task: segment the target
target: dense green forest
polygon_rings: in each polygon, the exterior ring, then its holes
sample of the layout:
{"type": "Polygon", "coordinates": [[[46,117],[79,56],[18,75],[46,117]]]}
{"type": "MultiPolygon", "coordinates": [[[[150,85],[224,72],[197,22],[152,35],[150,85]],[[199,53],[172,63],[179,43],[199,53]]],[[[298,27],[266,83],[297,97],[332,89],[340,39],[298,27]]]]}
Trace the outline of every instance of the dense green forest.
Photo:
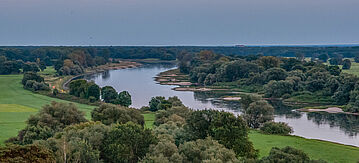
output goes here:
{"type": "MultiPolygon", "coordinates": [[[[250,92],[262,93],[266,98],[282,98],[284,99],[293,98],[322,99],[323,104],[345,105],[345,110],[351,112],[359,112],[359,105],[357,104],[359,85],[359,78],[355,75],[344,73],[337,64],[334,65],[322,64],[327,62],[328,58],[315,58],[310,61],[305,61],[303,56],[299,56],[291,58],[255,55],[249,56],[239,56],[233,57],[216,54],[210,51],[202,51],[194,55],[189,53],[178,55],[180,71],[189,75],[191,81],[200,85],[209,86],[231,86],[235,88],[245,89],[250,92]]],[[[344,68],[350,68],[351,61],[346,59],[342,63],[344,68]]],[[[303,100],[300,102],[309,102],[303,100]]]]}

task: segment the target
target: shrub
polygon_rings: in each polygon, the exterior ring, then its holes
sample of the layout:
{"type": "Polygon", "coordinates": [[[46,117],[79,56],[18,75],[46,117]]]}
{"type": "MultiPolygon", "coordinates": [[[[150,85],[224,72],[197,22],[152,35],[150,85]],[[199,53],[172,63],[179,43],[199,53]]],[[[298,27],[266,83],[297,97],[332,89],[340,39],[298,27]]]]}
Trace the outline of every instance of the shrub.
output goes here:
{"type": "Polygon", "coordinates": [[[266,122],[260,129],[263,133],[268,134],[286,135],[288,135],[293,132],[292,128],[287,124],[283,122],[266,122]]]}
{"type": "Polygon", "coordinates": [[[91,112],[92,120],[95,121],[101,121],[103,124],[108,125],[115,123],[118,123],[123,124],[128,122],[131,121],[138,124],[142,126],[144,125],[144,118],[141,114],[139,110],[135,109],[133,109],[121,106],[117,106],[112,104],[103,104],[96,108],[91,112]]]}

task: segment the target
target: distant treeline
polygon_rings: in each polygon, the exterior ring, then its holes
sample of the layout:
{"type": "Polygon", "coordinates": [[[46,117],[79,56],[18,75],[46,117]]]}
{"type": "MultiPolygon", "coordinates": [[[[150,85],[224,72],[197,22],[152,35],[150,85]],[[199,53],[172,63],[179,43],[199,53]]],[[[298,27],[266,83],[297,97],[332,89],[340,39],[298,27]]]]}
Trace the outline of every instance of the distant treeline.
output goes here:
{"type": "Polygon", "coordinates": [[[114,58],[133,59],[155,58],[165,60],[175,60],[177,54],[182,52],[193,53],[197,53],[204,50],[212,51],[217,54],[228,55],[254,55],[261,54],[267,56],[276,56],[293,57],[299,54],[302,54],[307,57],[310,57],[314,55],[326,54],[330,57],[341,55],[346,58],[351,58],[359,54],[359,46],[346,46],[342,47],[338,46],[329,47],[313,46],[305,47],[299,46],[295,47],[289,46],[271,46],[267,47],[253,46],[244,47],[234,46],[229,47],[219,46],[170,46],[162,47],[140,46],[91,46],[75,47],[68,46],[64,47],[60,46],[11,46],[10,47],[0,46],[0,55],[4,55],[9,59],[16,60],[21,59],[24,61],[29,61],[34,62],[37,58],[44,59],[57,59],[67,55],[75,51],[81,50],[93,56],[98,56],[114,58]]]}
{"type": "Polygon", "coordinates": [[[348,58],[357,57],[356,60],[359,60],[359,46],[345,47],[287,47],[283,46],[271,47],[241,47],[237,46],[229,47],[223,47],[187,46],[175,46],[161,47],[139,46],[87,46],[82,47],[68,46],[16,46],[6,47],[0,47],[0,74],[14,74],[29,71],[37,71],[45,69],[48,66],[54,66],[54,67],[59,75],[74,75],[81,74],[84,70],[84,68],[96,66],[105,64],[109,62],[116,62],[116,59],[141,59],[152,58],[162,60],[176,60],[177,57],[186,54],[195,54],[205,50],[210,51],[216,54],[235,57],[252,56],[273,56],[294,57],[298,57],[302,58],[307,57],[318,58],[326,62],[330,58],[335,58],[330,61],[334,64],[342,64],[342,58],[348,58]]]}

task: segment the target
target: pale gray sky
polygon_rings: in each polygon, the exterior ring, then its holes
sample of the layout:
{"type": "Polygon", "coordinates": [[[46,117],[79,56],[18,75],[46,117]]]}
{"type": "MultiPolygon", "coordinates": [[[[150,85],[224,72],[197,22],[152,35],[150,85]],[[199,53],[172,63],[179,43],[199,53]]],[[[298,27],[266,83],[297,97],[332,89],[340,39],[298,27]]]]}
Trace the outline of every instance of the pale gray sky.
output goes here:
{"type": "Polygon", "coordinates": [[[359,43],[359,0],[0,0],[0,45],[223,45],[246,44],[326,44],[349,43],[359,43]]]}

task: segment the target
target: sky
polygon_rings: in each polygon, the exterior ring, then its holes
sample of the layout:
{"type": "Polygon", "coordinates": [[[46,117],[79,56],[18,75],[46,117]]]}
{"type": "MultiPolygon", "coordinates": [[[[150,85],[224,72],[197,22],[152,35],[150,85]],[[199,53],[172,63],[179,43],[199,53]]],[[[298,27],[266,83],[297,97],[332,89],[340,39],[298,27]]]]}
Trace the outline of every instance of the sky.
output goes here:
{"type": "Polygon", "coordinates": [[[155,45],[159,46],[170,45],[235,45],[239,44],[250,45],[294,45],[355,44],[359,43],[359,0],[0,0],[0,46],[15,45],[82,45],[86,46],[105,45],[155,45]]]}

